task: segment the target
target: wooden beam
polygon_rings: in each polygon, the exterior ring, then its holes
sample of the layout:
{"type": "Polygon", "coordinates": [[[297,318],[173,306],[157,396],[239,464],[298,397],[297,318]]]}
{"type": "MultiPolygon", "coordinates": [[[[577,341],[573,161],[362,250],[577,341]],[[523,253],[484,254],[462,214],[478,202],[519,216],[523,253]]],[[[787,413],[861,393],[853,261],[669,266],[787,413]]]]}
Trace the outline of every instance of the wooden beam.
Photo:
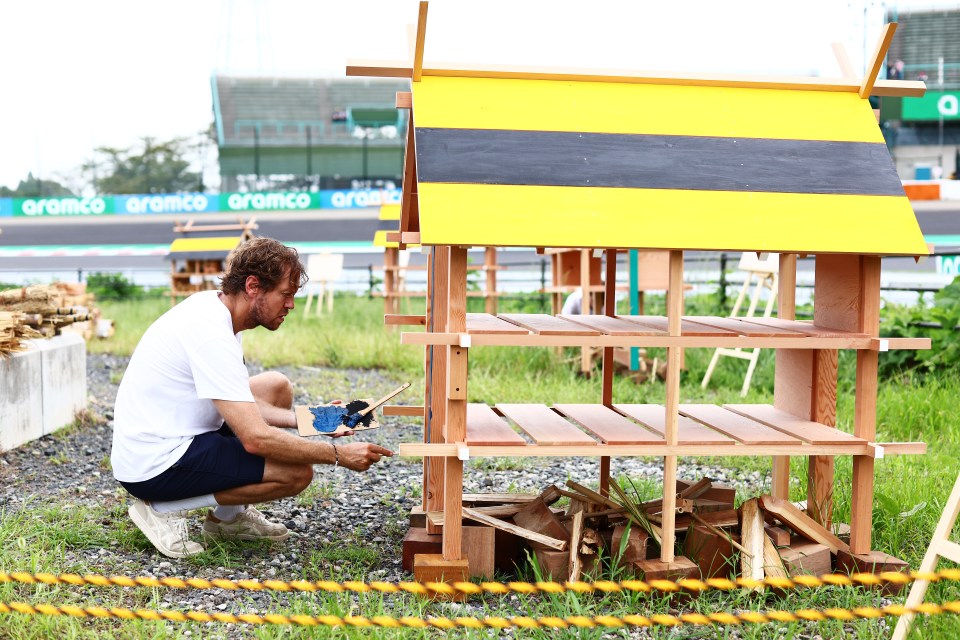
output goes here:
{"type": "Polygon", "coordinates": [[[763,516],[760,512],[758,499],[754,498],[747,501],[741,506],[741,542],[746,551],[741,554],[741,574],[743,578],[758,580],[764,579],[764,543],[765,537],[763,516]]]}
{"type": "Polygon", "coordinates": [[[856,79],[856,73],[850,61],[843,43],[839,42],[835,42],[831,45],[843,78],[856,79]]]}
{"type": "Polygon", "coordinates": [[[841,550],[850,552],[849,546],[831,533],[825,528],[795,507],[792,503],[769,496],[761,496],[760,501],[764,510],[772,514],[790,528],[811,540],[829,547],[832,553],[836,553],[841,550]]]}
{"type": "MultiPolygon", "coordinates": [[[[648,84],[791,90],[803,90],[858,93],[862,84],[854,79],[787,76],[768,76],[717,74],[682,75],[651,72],[602,69],[573,69],[554,67],[528,67],[493,65],[474,65],[458,63],[439,63],[422,69],[422,76],[493,78],[622,83],[643,83],[648,84]]],[[[390,62],[370,60],[354,60],[347,63],[346,76],[413,78],[413,70],[408,62],[390,62]]],[[[922,81],[876,80],[872,88],[872,95],[898,97],[922,97],[927,89],[922,81]]]]}
{"type": "MultiPolygon", "coordinates": [[[[568,541],[554,538],[527,530],[518,526],[482,513],[470,508],[463,508],[462,513],[463,517],[496,528],[559,551],[565,551],[568,547],[568,541]]],[[[445,526],[444,537],[445,539],[447,532],[445,526]]]]}
{"type": "MultiPolygon", "coordinates": [[[[447,370],[446,411],[444,427],[444,443],[458,445],[466,441],[467,349],[451,345],[448,349],[446,366],[447,370]],[[456,391],[450,385],[457,385],[456,391]]],[[[463,461],[456,457],[446,457],[444,461],[444,506],[445,518],[443,536],[443,555],[445,560],[456,560],[462,557],[461,539],[463,472],[463,461]]],[[[446,330],[450,332],[466,332],[466,270],[467,250],[461,247],[449,247],[448,292],[446,330]]]]}
{"type": "Polygon", "coordinates": [[[428,2],[425,0],[421,0],[419,7],[416,40],[414,55],[412,79],[415,82],[419,82],[421,78],[423,69],[423,57],[425,41],[426,28],[428,8],[428,2]]]}
{"type": "Polygon", "coordinates": [[[872,95],[879,73],[897,27],[897,23],[888,23],[884,27],[873,54],[860,87],[858,93],[861,98],[868,98],[872,95]]]}
{"type": "MultiPolygon", "coordinates": [[[[472,458],[487,457],[550,457],[655,456],[758,456],[790,455],[797,456],[832,455],[874,456],[877,449],[882,449],[882,456],[922,454],[926,452],[926,443],[891,443],[889,450],[885,443],[810,445],[743,445],[717,446],[712,444],[644,445],[610,445],[596,444],[588,446],[576,445],[489,445],[467,446],[467,452],[472,458]]],[[[400,456],[411,456],[456,457],[462,450],[455,444],[436,444],[400,443],[400,456]]]]}

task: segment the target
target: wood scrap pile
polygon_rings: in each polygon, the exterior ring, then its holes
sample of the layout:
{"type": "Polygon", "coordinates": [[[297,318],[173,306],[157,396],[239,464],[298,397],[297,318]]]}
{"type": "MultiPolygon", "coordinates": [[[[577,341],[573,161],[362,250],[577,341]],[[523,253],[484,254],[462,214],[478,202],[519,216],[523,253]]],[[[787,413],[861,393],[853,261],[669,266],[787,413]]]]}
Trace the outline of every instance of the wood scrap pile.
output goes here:
{"type": "MultiPolygon", "coordinates": [[[[59,334],[65,329],[79,333],[87,339],[91,338],[100,315],[99,310],[93,307],[93,295],[87,293],[84,283],[55,283],[48,285],[32,285],[20,288],[0,291],[0,311],[12,313],[10,323],[18,325],[25,325],[33,329],[43,337],[51,337],[59,334]]],[[[19,346],[19,339],[11,339],[11,344],[19,346]]]]}
{"type": "Polygon", "coordinates": [[[40,333],[24,319],[25,314],[14,312],[0,311],[0,358],[8,356],[12,353],[23,350],[25,346],[22,341],[26,340],[41,337],[40,333]]]}
{"type": "MultiPolygon", "coordinates": [[[[677,481],[676,552],[692,562],[683,573],[658,573],[663,499],[640,501],[611,480],[609,497],[570,480],[564,489],[551,485],[539,494],[464,494],[463,555],[469,559],[472,576],[492,577],[494,568],[509,571],[524,564],[528,555],[535,557],[542,578],[560,581],[599,578],[613,568],[617,577],[649,579],[686,577],[758,579],[858,571],[902,571],[907,565],[889,555],[874,552],[867,557],[851,555],[848,543],[841,539],[850,528],[837,524],[831,532],[804,513],[805,505],[765,496],[748,500],[735,509],[735,489],[703,479],[695,483],[677,481]],[[497,535],[482,539],[470,529],[492,528],[497,535]],[[556,506],[563,497],[569,499],[563,509],[556,506]]],[[[440,553],[443,512],[411,513],[411,529],[404,541],[404,567],[411,571],[415,553],[440,553]],[[436,533],[427,533],[427,522],[436,533]]]]}

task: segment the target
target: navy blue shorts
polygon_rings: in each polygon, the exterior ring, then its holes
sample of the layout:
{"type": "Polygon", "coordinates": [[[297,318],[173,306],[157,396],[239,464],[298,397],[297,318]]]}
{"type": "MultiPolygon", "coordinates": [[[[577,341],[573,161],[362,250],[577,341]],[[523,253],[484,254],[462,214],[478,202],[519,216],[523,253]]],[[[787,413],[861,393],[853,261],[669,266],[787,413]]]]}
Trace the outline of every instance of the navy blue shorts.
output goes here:
{"type": "Polygon", "coordinates": [[[148,501],[171,501],[206,495],[241,486],[262,483],[266,459],[246,452],[240,441],[225,423],[219,430],[195,436],[189,447],[180,460],[156,477],[140,482],[120,482],[133,496],[148,501]]]}

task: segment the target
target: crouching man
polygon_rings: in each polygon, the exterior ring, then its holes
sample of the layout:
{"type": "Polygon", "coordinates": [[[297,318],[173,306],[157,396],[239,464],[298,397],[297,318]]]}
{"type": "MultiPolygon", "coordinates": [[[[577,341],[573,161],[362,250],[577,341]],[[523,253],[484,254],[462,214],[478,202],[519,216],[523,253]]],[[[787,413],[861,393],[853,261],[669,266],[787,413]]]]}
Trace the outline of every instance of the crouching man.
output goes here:
{"type": "Polygon", "coordinates": [[[362,472],[393,452],[371,443],[336,444],[304,439],[282,428],[296,428],[291,382],[277,371],[248,377],[241,346],[241,332],[261,326],[275,332],[294,307],[294,295],[307,280],[296,251],[270,238],[254,238],[239,245],[228,258],[220,290],[195,293],[159,318],[144,333],[123,376],[116,399],[111,461],[115,478],[136,498],[128,513],[133,521],[160,552],[175,559],[203,552],[204,546],[188,538],[186,511],[211,506],[201,527],[204,539],[221,538],[283,540],[290,534],[285,526],[270,521],[251,505],[299,494],[312,482],[314,464],[331,464],[362,472]]]}

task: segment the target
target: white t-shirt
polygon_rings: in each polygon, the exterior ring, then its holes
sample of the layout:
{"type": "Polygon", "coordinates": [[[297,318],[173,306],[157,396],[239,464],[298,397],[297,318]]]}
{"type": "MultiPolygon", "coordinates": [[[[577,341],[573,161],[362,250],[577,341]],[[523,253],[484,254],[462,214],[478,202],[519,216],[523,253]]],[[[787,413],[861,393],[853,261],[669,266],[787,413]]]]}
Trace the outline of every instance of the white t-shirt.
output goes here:
{"type": "Polygon", "coordinates": [[[220,300],[217,291],[205,291],[192,295],[164,314],[147,329],[135,350],[119,386],[115,405],[113,444],[111,461],[115,479],[126,482],[138,482],[156,477],[180,459],[196,435],[219,429],[224,421],[211,400],[253,402],[239,334],[234,334],[230,312],[220,300]]]}

